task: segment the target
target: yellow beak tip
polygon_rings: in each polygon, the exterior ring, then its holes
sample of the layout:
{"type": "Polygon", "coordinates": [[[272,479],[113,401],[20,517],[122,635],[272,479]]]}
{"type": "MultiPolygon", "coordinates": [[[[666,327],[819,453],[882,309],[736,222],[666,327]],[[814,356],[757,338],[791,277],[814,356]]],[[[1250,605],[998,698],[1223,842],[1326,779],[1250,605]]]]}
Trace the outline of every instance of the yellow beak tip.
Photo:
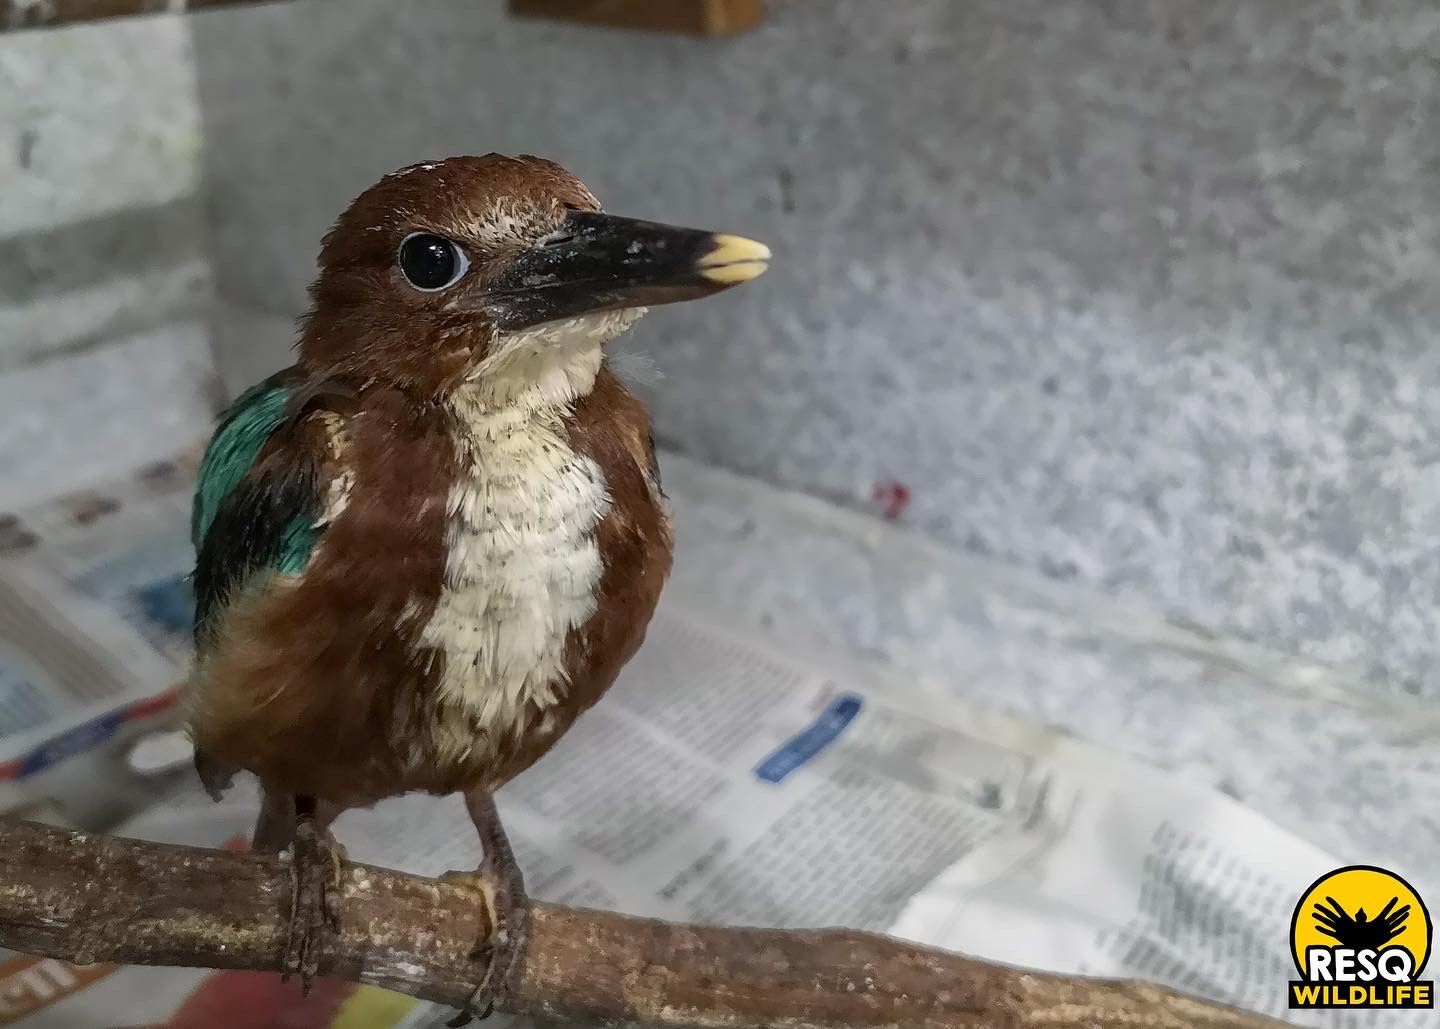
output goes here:
{"type": "Polygon", "coordinates": [[[764,244],[739,236],[718,233],[714,238],[714,247],[699,263],[699,272],[702,277],[716,284],[731,285],[754,279],[767,270],[772,251],[764,244]]]}

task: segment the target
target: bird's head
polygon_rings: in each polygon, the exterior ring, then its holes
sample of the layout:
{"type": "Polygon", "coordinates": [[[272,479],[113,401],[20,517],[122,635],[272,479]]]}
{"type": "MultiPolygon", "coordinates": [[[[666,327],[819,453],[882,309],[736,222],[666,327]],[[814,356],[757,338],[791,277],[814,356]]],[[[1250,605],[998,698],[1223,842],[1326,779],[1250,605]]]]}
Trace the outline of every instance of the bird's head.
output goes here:
{"type": "Polygon", "coordinates": [[[493,154],[417,164],[387,176],[356,199],[325,238],[299,347],[301,359],[313,373],[436,391],[463,383],[493,381],[501,395],[524,385],[525,379],[550,374],[583,351],[598,363],[600,345],[629,326],[649,306],[703,297],[756,277],[765,270],[769,249],[748,239],[610,215],[579,180],[553,162],[526,156],[511,158],[493,154]]]}

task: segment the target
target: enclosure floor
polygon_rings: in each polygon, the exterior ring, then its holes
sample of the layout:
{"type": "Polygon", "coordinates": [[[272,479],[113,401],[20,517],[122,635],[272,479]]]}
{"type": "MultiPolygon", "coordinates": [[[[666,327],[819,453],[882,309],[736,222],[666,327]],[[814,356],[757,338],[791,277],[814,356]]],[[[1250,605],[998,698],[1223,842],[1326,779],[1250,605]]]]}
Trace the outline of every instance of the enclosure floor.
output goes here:
{"type": "MultiPolygon", "coordinates": [[[[1440,793],[1440,707],[1387,687],[1171,621],[1146,607],[949,548],[900,523],[888,523],[666,452],[660,461],[677,528],[678,556],[666,599],[772,637],[777,643],[962,697],[1212,784],[1305,838],[1348,860],[1430,870],[1440,849],[1440,822],[1432,802],[1440,793]]],[[[202,437],[204,420],[195,397],[160,405],[142,433],[100,434],[62,419],[64,431],[39,433],[37,425],[9,426],[1,505],[102,480],[181,439],[202,437]]],[[[60,361],[24,385],[67,399],[60,361]]],[[[157,348],[178,368],[189,348],[153,338],[134,341],[137,351],[157,348]]],[[[96,388],[86,402],[105,406],[105,389],[96,388]]]]}
{"type": "Polygon", "coordinates": [[[661,467],[677,525],[678,553],[668,598],[771,636],[781,645],[807,649],[954,694],[1211,783],[1293,831],[1345,859],[1429,870],[1440,847],[1440,826],[1427,799],[1440,794],[1440,707],[1317,666],[1169,622],[1155,612],[939,546],[914,532],[666,453],[661,467]]]}

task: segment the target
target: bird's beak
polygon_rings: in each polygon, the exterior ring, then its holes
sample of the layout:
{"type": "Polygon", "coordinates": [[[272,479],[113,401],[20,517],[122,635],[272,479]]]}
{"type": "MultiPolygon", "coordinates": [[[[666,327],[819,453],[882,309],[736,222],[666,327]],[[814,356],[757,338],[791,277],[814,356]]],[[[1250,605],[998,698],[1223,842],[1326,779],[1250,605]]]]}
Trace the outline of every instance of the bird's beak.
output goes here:
{"type": "Polygon", "coordinates": [[[671,303],[706,296],[754,278],[766,270],[771,251],[764,245],[749,239],[592,212],[571,211],[560,228],[517,257],[489,286],[485,308],[501,330],[514,330],[552,320],[603,311],[671,303]]]}

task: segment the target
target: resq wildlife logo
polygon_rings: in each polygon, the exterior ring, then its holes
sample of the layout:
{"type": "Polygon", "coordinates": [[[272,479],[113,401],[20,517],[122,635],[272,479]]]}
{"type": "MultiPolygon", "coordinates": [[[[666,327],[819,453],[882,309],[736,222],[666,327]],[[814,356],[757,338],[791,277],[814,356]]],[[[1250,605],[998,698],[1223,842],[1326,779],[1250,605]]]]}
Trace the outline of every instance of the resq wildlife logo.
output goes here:
{"type": "Polygon", "coordinates": [[[1291,952],[1301,978],[1289,983],[1289,1007],[1293,1009],[1338,1009],[1433,1008],[1434,982],[1419,980],[1432,950],[1433,928],[1429,912],[1415,890],[1400,876],[1375,866],[1355,865],[1337,869],[1318,879],[1301,898],[1291,919],[1291,952]]]}

